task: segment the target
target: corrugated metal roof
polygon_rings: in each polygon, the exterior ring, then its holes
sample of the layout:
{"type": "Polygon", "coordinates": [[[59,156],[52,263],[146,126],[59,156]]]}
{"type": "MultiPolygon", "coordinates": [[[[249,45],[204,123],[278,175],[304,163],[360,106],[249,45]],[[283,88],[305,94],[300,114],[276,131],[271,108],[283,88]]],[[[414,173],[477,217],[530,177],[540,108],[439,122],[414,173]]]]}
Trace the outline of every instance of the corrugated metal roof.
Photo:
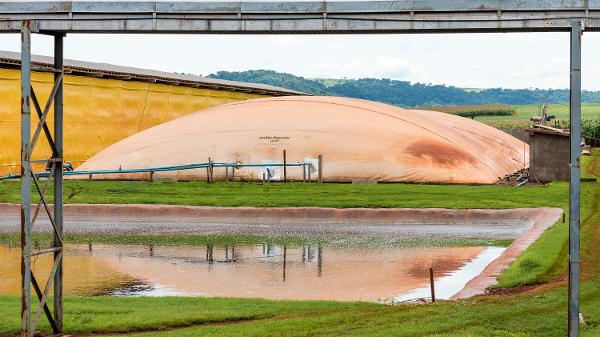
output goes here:
{"type": "Polygon", "coordinates": [[[529,132],[530,134],[537,133],[552,135],[569,137],[570,133],[568,130],[552,130],[540,128],[532,127],[534,128],[527,128],[523,131],[529,132]]]}
{"type": "MultiPolygon", "coordinates": [[[[172,85],[176,85],[200,88],[218,89],[276,96],[299,95],[307,95],[304,93],[288,89],[262,84],[231,81],[204,77],[195,75],[187,74],[172,73],[154,70],[114,65],[113,64],[89,62],[65,59],[64,62],[64,69],[65,73],[75,75],[112,78],[124,80],[132,80],[156,83],[164,83],[172,85]]],[[[0,67],[20,67],[20,53],[5,51],[0,51],[0,67]]],[[[45,71],[51,71],[53,64],[53,58],[39,55],[32,55],[32,63],[40,68],[34,68],[34,70],[45,71]]]]}

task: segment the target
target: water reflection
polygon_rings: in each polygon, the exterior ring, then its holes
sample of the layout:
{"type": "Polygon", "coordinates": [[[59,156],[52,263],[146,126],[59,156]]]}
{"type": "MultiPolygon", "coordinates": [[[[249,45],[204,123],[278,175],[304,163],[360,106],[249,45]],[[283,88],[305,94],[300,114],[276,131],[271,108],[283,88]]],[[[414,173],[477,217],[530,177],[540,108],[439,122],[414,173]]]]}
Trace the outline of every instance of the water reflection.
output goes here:
{"type": "MultiPolygon", "coordinates": [[[[439,286],[438,298],[450,297],[498,255],[489,254],[489,247],[452,247],[436,248],[414,247],[344,247],[313,245],[301,246],[254,245],[216,246],[172,246],[94,245],[67,245],[65,277],[67,281],[67,292],[75,293],[69,290],[69,279],[80,279],[90,283],[94,291],[88,288],[86,294],[101,292],[116,295],[144,295],[148,296],[187,295],[236,297],[257,297],[274,299],[349,300],[360,300],[371,301],[397,299],[416,294],[422,297],[429,296],[418,289],[429,283],[428,269],[433,266],[438,279],[450,278],[451,287],[439,286]],[[477,260],[477,268],[468,267],[477,260]],[[107,290],[106,284],[113,285],[113,290],[107,290]],[[102,280],[103,286],[98,286],[98,280],[102,280]]],[[[19,260],[20,249],[0,247],[0,261],[10,261],[0,265],[0,288],[6,293],[18,294],[19,260]]]]}
{"type": "MultiPolygon", "coordinates": [[[[465,283],[481,273],[486,268],[489,263],[497,258],[503,253],[506,248],[500,247],[489,247],[482,252],[478,256],[452,272],[446,275],[435,277],[435,284],[436,298],[441,299],[449,299],[464,288],[465,283]]],[[[403,294],[393,299],[394,302],[401,302],[424,298],[429,298],[431,290],[429,286],[415,289],[407,294],[403,294]]]]}
{"type": "MultiPolygon", "coordinates": [[[[483,251],[484,247],[438,248],[365,247],[332,247],[310,246],[300,247],[261,245],[255,246],[216,247],[154,247],[152,255],[144,247],[128,246],[95,246],[94,256],[121,273],[129,275],[155,287],[157,295],[174,292],[207,296],[259,297],[277,299],[375,300],[392,298],[428,283],[428,274],[416,270],[426,270],[433,265],[439,278],[447,275],[469,262],[483,251]]],[[[145,291],[144,295],[152,295],[151,291],[145,291]]]]}
{"type": "MultiPolygon", "coordinates": [[[[64,289],[67,294],[80,295],[93,295],[107,292],[113,289],[127,285],[135,281],[131,276],[120,273],[110,266],[104,263],[99,259],[93,257],[89,251],[79,248],[74,253],[69,246],[64,257],[64,289]]],[[[21,252],[20,247],[0,245],[0,295],[15,295],[20,293],[21,252]]],[[[32,260],[32,270],[39,282],[45,282],[49,276],[53,260],[52,254],[37,255],[32,260]]]]}

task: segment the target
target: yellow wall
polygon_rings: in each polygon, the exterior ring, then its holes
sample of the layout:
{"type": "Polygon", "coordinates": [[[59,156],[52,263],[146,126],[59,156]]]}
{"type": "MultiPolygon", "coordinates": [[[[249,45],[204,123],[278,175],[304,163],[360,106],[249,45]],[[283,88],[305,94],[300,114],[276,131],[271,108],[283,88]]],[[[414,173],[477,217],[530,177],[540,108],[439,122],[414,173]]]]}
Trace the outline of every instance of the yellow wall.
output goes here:
{"type": "MultiPolygon", "coordinates": [[[[219,90],[203,89],[141,82],[66,75],[64,91],[64,114],[65,130],[64,139],[65,161],[77,166],[104,148],[126,137],[145,129],[195,111],[230,102],[266,96],[261,95],[219,90]]],[[[0,69],[0,176],[9,173],[16,174],[20,172],[20,71],[16,69],[0,69]]],[[[52,74],[42,73],[32,74],[33,87],[43,109],[47,97],[52,87],[52,74]]],[[[48,157],[50,152],[42,133],[32,158],[39,159],[48,157]]],[[[32,126],[37,122],[37,114],[32,110],[32,126]]],[[[48,118],[51,131],[53,117],[51,112],[48,118]]],[[[35,170],[44,170],[38,166],[35,170]]]]}
{"type": "MultiPolygon", "coordinates": [[[[66,294],[79,295],[94,295],[100,292],[117,288],[134,281],[132,277],[119,272],[104,262],[102,258],[87,252],[87,245],[67,245],[68,253],[64,255],[64,290],[66,294]]],[[[20,282],[21,254],[20,249],[17,245],[10,249],[4,245],[0,245],[0,291],[0,295],[16,295],[20,293],[20,282]]],[[[32,268],[37,280],[47,280],[52,267],[53,257],[50,253],[36,256],[32,263],[32,268]]]]}

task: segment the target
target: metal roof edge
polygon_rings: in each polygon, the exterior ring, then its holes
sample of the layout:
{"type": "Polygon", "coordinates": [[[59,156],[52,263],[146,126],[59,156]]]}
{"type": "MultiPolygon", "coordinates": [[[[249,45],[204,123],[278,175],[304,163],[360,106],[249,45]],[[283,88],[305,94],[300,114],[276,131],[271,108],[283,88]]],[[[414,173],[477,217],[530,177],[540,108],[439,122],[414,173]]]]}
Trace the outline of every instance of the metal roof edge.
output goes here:
{"type": "MultiPolygon", "coordinates": [[[[235,91],[274,96],[303,95],[308,95],[302,92],[274,86],[262,84],[224,80],[205,77],[196,75],[173,73],[148,69],[121,66],[105,63],[98,63],[66,59],[64,61],[64,69],[65,73],[79,76],[87,76],[147,82],[154,83],[163,83],[172,85],[219,90],[235,91]]],[[[10,68],[15,67],[20,68],[21,61],[20,52],[0,51],[0,68],[10,68]]],[[[38,55],[32,55],[32,62],[36,67],[31,70],[38,71],[52,71],[53,63],[53,57],[38,55]]]]}

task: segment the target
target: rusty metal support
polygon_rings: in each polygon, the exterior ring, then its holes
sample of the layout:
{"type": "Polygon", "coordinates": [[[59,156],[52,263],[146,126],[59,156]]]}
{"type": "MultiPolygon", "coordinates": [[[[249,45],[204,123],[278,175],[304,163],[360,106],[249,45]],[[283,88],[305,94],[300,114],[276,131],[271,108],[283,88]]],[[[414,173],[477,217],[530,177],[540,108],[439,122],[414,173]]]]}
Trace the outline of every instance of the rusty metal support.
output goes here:
{"type": "Polygon", "coordinates": [[[63,157],[63,42],[64,34],[54,36],[54,85],[42,111],[31,82],[31,44],[32,22],[23,20],[21,32],[22,43],[21,48],[21,244],[22,250],[21,273],[21,331],[23,337],[33,337],[43,312],[54,334],[61,334],[63,330],[63,293],[62,270],[63,244],[62,238],[63,212],[63,187],[62,183],[63,157]],[[31,237],[34,223],[42,206],[47,214],[54,232],[53,247],[32,251],[31,237]],[[51,253],[55,256],[49,277],[42,290],[31,269],[31,256],[51,253]],[[49,159],[32,160],[33,151],[42,131],[53,153],[49,159]],[[33,171],[33,163],[46,163],[50,172],[47,182],[43,185],[33,171]],[[39,119],[32,139],[31,134],[31,102],[39,119]],[[46,193],[52,180],[54,184],[54,209],[51,210],[46,193]],[[40,199],[32,218],[31,211],[32,187],[34,187],[40,199]],[[32,318],[31,290],[32,286],[39,300],[39,304],[32,318]],[[54,133],[52,134],[46,122],[52,106],[54,107],[54,133]],[[50,310],[47,303],[51,296],[50,291],[54,287],[53,300],[54,315],[50,310]]]}
{"type": "Polygon", "coordinates": [[[570,40],[570,171],[569,194],[569,272],[568,333],[569,337],[579,337],[579,301],[580,279],[580,181],[581,127],[581,45],[582,25],[580,21],[574,21],[572,24],[570,40]]]}
{"type": "Polygon", "coordinates": [[[177,33],[222,34],[351,34],[445,33],[520,32],[556,31],[567,32],[573,19],[583,18],[592,31],[600,31],[600,5],[598,1],[580,0],[538,0],[534,1],[518,0],[472,0],[468,1],[446,0],[424,1],[365,0],[347,1],[286,0],[272,1],[158,1],[154,0],[124,1],[81,0],[65,1],[24,1],[4,0],[0,2],[3,22],[0,26],[0,32],[18,32],[20,18],[31,18],[37,21],[41,31],[112,34],[119,33],[147,33],[154,34],[177,33]]]}
{"type": "Polygon", "coordinates": [[[31,88],[31,51],[30,47],[31,39],[31,21],[23,21],[21,32],[21,253],[22,257],[21,262],[21,327],[22,335],[26,337],[32,337],[34,332],[31,328],[30,324],[31,320],[31,263],[30,259],[31,249],[31,232],[30,223],[31,197],[30,132],[31,119],[30,112],[31,88]]]}
{"type": "Polygon", "coordinates": [[[31,151],[33,152],[39,136],[42,129],[44,130],[47,140],[52,150],[54,156],[56,156],[58,150],[46,123],[46,119],[49,113],[53,102],[59,89],[59,87],[62,88],[62,73],[55,73],[54,84],[52,89],[48,100],[43,111],[41,109],[33,88],[31,88],[31,95],[34,105],[36,111],[40,120],[33,137],[31,141],[31,151]]]}
{"type": "Polygon", "coordinates": [[[56,153],[52,154],[55,160],[53,168],[54,182],[54,220],[57,233],[54,238],[53,243],[56,249],[54,253],[54,264],[58,267],[54,279],[54,320],[56,328],[59,333],[63,332],[63,262],[62,255],[64,254],[62,237],[63,235],[63,169],[64,163],[63,142],[64,134],[63,129],[64,125],[63,116],[63,89],[64,83],[63,54],[63,45],[64,35],[54,35],[54,86],[57,90],[54,94],[54,143],[56,153]]]}
{"type": "MultiPolygon", "coordinates": [[[[53,330],[53,331],[57,331],[58,329],[55,324],[53,318],[52,320],[52,315],[46,303],[43,307],[45,315],[48,319],[53,330]]],[[[40,299],[44,296],[33,274],[31,274],[31,278],[33,287],[37,295],[40,299]]]]}

